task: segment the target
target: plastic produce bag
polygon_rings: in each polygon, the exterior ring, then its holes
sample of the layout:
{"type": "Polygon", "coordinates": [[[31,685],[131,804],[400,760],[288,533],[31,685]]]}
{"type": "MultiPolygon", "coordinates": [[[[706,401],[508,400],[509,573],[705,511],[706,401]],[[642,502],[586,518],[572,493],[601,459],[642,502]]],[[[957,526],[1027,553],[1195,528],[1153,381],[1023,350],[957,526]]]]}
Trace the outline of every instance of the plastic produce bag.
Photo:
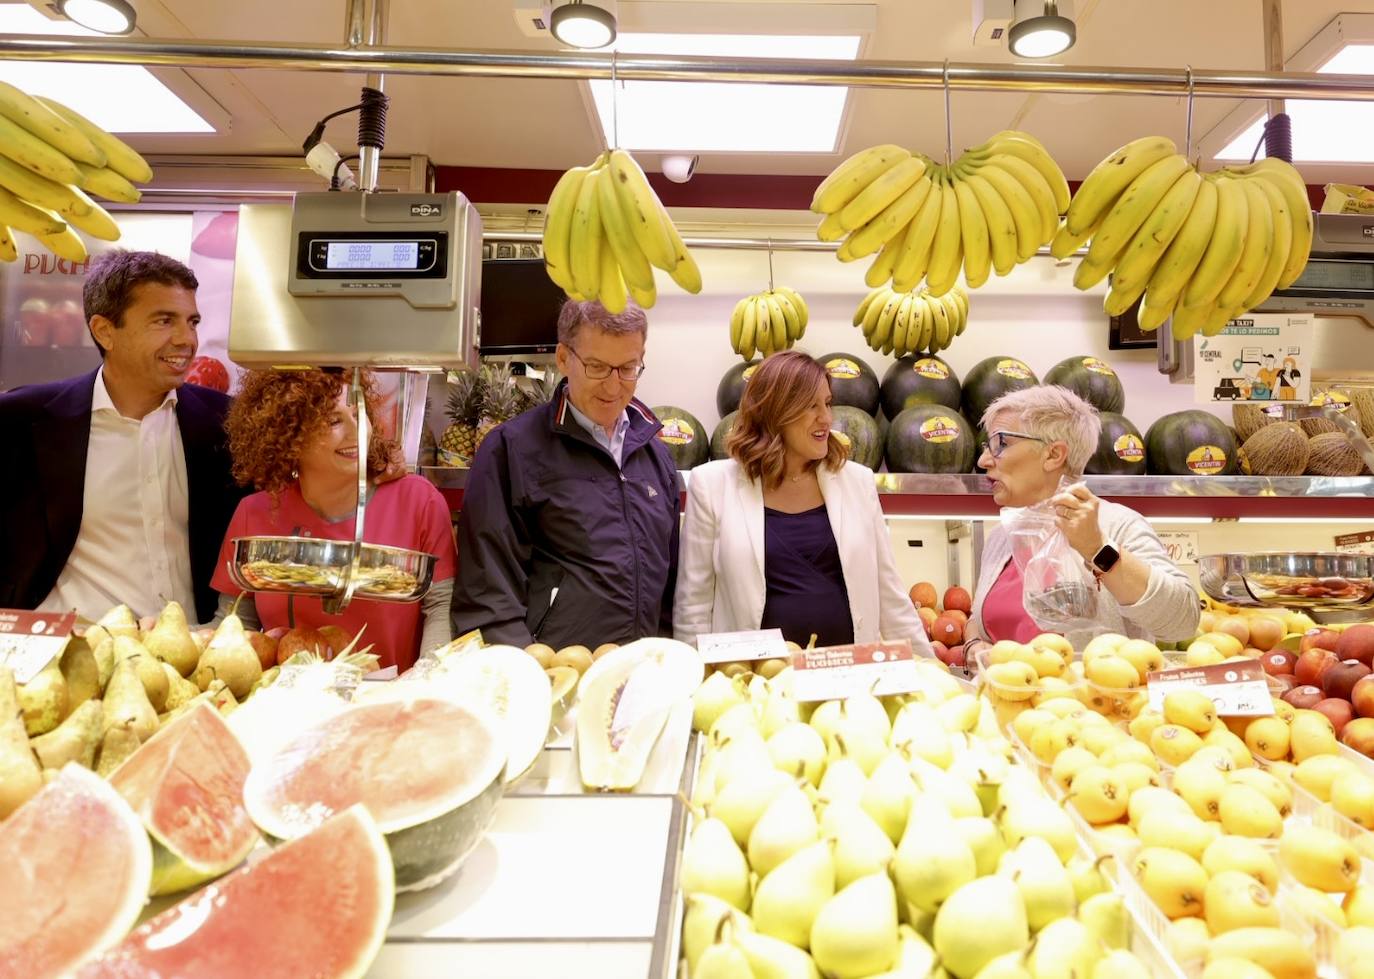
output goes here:
{"type": "Polygon", "coordinates": [[[1098,584],[1082,558],[1070,545],[1059,527],[1054,506],[1047,500],[1029,507],[1001,509],[1001,521],[1011,541],[1012,556],[1023,579],[1022,605],[1039,628],[1072,638],[1071,633],[1093,632],[1098,616],[1098,584]]]}

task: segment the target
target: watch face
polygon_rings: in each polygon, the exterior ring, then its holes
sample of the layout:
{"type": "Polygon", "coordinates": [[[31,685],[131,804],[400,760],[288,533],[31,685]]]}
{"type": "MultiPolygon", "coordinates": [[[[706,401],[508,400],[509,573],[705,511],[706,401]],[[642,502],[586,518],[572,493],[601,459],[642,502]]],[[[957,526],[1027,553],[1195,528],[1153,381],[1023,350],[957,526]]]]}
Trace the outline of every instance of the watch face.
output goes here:
{"type": "Polygon", "coordinates": [[[1094,566],[1104,573],[1110,571],[1118,561],[1120,556],[1119,552],[1112,544],[1105,544],[1097,553],[1094,557],[1093,562],[1094,566]]]}

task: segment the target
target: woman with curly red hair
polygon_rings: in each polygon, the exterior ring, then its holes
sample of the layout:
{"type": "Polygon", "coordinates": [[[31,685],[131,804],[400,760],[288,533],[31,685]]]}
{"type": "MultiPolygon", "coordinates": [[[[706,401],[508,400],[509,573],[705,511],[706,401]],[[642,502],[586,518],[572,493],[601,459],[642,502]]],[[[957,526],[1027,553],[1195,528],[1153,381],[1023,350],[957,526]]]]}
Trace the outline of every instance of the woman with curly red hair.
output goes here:
{"type": "Polygon", "coordinates": [[[702,634],[778,627],[786,638],[804,645],[814,633],[822,646],[906,639],[919,656],[933,654],[896,569],[872,471],[846,459],[847,451],[832,432],[830,377],[820,363],[802,352],[784,352],[766,357],[747,383],[728,445],[731,458],[699,466],[691,472],[678,572],[673,619],[675,638],[692,643],[702,634]]]}
{"type": "MultiPolygon", "coordinates": [[[[304,536],[336,540],[353,540],[358,486],[358,432],[354,409],[347,404],[348,384],[344,374],[325,370],[247,372],[226,421],[235,480],[258,491],[242,500],[230,524],[212,584],[219,593],[222,615],[241,594],[227,572],[236,537],[271,535],[304,536]]],[[[420,604],[396,604],[354,599],[340,615],[325,614],[320,599],[265,592],[244,595],[237,610],[246,625],[264,628],[337,625],[353,636],[366,623],[365,643],[372,643],[383,668],[393,665],[403,671],[413,664],[419,652],[445,644],[451,637],[448,612],[456,554],[448,508],[440,493],[427,479],[411,475],[388,480],[397,451],[393,442],[373,437],[368,448],[368,494],[364,532],[365,542],[424,551],[436,557],[433,585],[420,604]]],[[[365,403],[374,434],[379,398],[373,376],[365,375],[365,403]]]]}

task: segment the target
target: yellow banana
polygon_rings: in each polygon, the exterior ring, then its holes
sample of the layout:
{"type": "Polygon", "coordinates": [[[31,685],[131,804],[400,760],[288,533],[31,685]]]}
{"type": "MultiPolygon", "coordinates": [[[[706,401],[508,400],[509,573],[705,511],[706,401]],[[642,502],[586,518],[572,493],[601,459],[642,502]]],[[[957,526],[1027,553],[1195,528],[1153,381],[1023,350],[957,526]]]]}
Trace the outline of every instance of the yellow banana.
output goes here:
{"type": "Polygon", "coordinates": [[[1143,293],[1157,264],[1184,224],[1203,183],[1202,177],[1190,167],[1173,185],[1150,213],[1118,257],[1113,274],[1112,293],[1117,295],[1119,302],[1108,302],[1105,307],[1109,315],[1120,315],[1143,293]]]}
{"type": "Polygon", "coordinates": [[[1212,312],[1212,307],[1208,305],[1189,307],[1180,299],[1173,312],[1171,327],[1172,334],[1175,340],[1186,341],[1190,339],[1198,333],[1202,325],[1212,312]]]}
{"type": "Polygon", "coordinates": [[[1227,168],[1227,172],[1251,176],[1268,181],[1279,190],[1286,200],[1292,225],[1292,245],[1282,273],[1275,288],[1283,289],[1291,285],[1303,271],[1308,261],[1314,230],[1312,211],[1302,177],[1292,165],[1279,159],[1266,157],[1246,167],[1227,168]]]}
{"type": "Polygon", "coordinates": [[[910,311],[915,298],[911,293],[903,294],[893,324],[893,341],[894,351],[900,356],[905,356],[908,351],[910,318],[910,311]]]}
{"type": "Polygon", "coordinates": [[[1100,224],[1095,224],[1080,234],[1071,234],[1066,225],[1061,225],[1051,240],[1050,249],[1052,256],[1060,260],[1065,259],[1077,252],[1096,232],[1100,224]]]}
{"type": "Polygon", "coordinates": [[[746,362],[752,360],[756,349],[755,334],[756,336],[757,306],[754,297],[749,297],[743,315],[740,346],[739,352],[746,362]]]}
{"type": "Polygon", "coordinates": [[[57,113],[54,109],[11,85],[0,81],[0,113],[72,160],[98,167],[107,165],[107,155],[95,146],[74,121],[57,113]]]}
{"type": "Polygon", "coordinates": [[[665,224],[664,212],[642,169],[629,153],[622,149],[616,149],[610,153],[608,165],[612,168],[618,198],[640,249],[651,264],[668,272],[673,271],[678,259],[672,238],[665,224]]]}
{"type": "Polygon", "coordinates": [[[1025,262],[1035,255],[1042,241],[1041,214],[1029,191],[1007,171],[993,164],[988,164],[971,171],[987,182],[1003,201],[1013,220],[1016,243],[1016,261],[1025,262]]]}
{"type": "Polygon", "coordinates": [[[1191,167],[1184,156],[1172,154],[1157,161],[1145,169],[1120,195],[1091,241],[1088,257],[1095,264],[1113,266],[1139,228],[1159,204],[1175,183],[1191,167]]]}
{"type": "Polygon", "coordinates": [[[831,214],[839,212],[875,180],[896,164],[911,157],[911,153],[902,147],[891,144],[883,144],[864,149],[845,160],[821,182],[814,193],[811,208],[813,212],[831,214]]]}
{"type": "Polygon", "coordinates": [[[878,318],[877,324],[871,342],[879,346],[885,346],[892,341],[892,333],[894,320],[901,303],[902,295],[894,292],[888,295],[878,318]]]}
{"type": "Polygon", "coordinates": [[[786,294],[775,289],[773,295],[783,313],[786,322],[789,345],[801,338],[804,328],[801,317],[795,306],[786,294]]]}
{"type": "Polygon", "coordinates": [[[1006,173],[1029,195],[1035,206],[1039,219],[1039,231],[1036,239],[1038,245],[1046,244],[1053,238],[1060,224],[1055,202],[1055,196],[1049,185],[1039,171],[1019,157],[1001,152],[987,160],[982,166],[982,171],[994,170],[1006,173]]]}
{"type": "Polygon", "coordinates": [[[909,224],[893,271],[893,285],[900,291],[912,291],[926,274],[941,213],[943,197],[939,172],[933,175],[931,192],[927,196],[916,216],[909,224]]]}
{"type": "Polygon", "coordinates": [[[546,206],[543,233],[543,257],[547,273],[552,281],[567,292],[575,289],[570,263],[570,236],[573,217],[584,179],[595,171],[590,167],[574,167],[565,172],[557,183],[546,206]]]}
{"type": "Polygon", "coordinates": [[[0,184],[21,198],[35,205],[51,210],[61,210],[67,207],[76,212],[89,212],[89,199],[69,185],[60,184],[42,177],[0,155],[0,184]]]}
{"type": "Polygon", "coordinates": [[[650,309],[655,305],[656,299],[656,288],[652,286],[646,289],[642,289],[630,283],[628,287],[631,296],[637,304],[643,309],[650,309]]]}
{"type": "Polygon", "coordinates": [[[77,183],[81,178],[81,172],[77,164],[56,148],[5,116],[0,115],[0,153],[6,156],[37,174],[61,184],[77,183]]]}
{"type": "Polygon", "coordinates": [[[832,242],[842,240],[847,233],[840,220],[839,212],[827,215],[820,223],[817,229],[817,239],[823,242],[832,242]]]}
{"type": "Polygon", "coordinates": [[[1267,258],[1266,266],[1255,287],[1243,300],[1241,305],[1245,309],[1252,309],[1267,299],[1274,290],[1285,267],[1292,244],[1293,224],[1286,201],[1279,189],[1267,181],[1250,178],[1245,178],[1261,190],[1268,199],[1272,215],[1273,239],[1267,258]]]}
{"type": "MultiPolygon", "coordinates": [[[[1218,193],[1215,180],[1210,177],[1204,177],[1182,227],[1156,265],[1151,275],[1147,293],[1148,303],[1156,315],[1164,313],[1152,329],[1162,324],[1172,310],[1181,293],[1201,261],[1211,239],[1218,212],[1218,193]]],[[[1144,327],[1144,310],[1140,324],[1144,327]]]]}
{"type": "Polygon", "coordinates": [[[1069,205],[1065,221],[1070,234],[1078,235],[1106,215],[1126,188],[1152,165],[1175,154],[1176,149],[1173,141],[1165,137],[1151,136],[1135,140],[1116,150],[1094,168],[1080,186],[1069,205]]]}
{"type": "MultiPolygon", "coordinates": [[[[1017,234],[1014,219],[1007,205],[992,186],[979,174],[972,174],[966,179],[986,219],[990,245],[992,266],[999,276],[1007,275],[1017,264],[1017,234]]],[[[944,289],[937,294],[949,291],[944,289]]]]}
{"type": "Polygon", "coordinates": [[[761,296],[755,296],[752,301],[755,312],[755,329],[754,333],[756,345],[759,351],[765,358],[774,352],[772,327],[770,317],[770,311],[761,296]]]}
{"type": "Polygon", "coordinates": [[[869,222],[854,230],[850,237],[850,250],[860,257],[873,253],[882,247],[896,241],[899,246],[902,234],[932,189],[930,178],[924,174],[869,222]]]}
{"type": "Polygon", "coordinates": [[[1004,131],[997,134],[980,147],[965,155],[973,159],[985,159],[1001,154],[1015,156],[1032,166],[1042,176],[1054,196],[1056,215],[1063,214],[1071,205],[1069,187],[1061,169],[1041,143],[1027,133],[1016,131],[1004,131]]]}
{"type": "Polygon", "coordinates": [[[914,353],[923,351],[928,348],[933,332],[933,317],[922,295],[915,294],[909,315],[908,334],[908,349],[914,353]]]}
{"type": "Polygon", "coordinates": [[[600,249],[600,272],[598,290],[598,300],[607,311],[614,316],[626,310],[628,299],[627,289],[613,251],[603,239],[600,249]]]}
{"type": "Polygon", "coordinates": [[[1138,324],[1143,331],[1152,332],[1164,324],[1173,313],[1178,300],[1178,295],[1158,297],[1152,282],[1144,294],[1144,299],[1137,314],[1138,324]]]}
{"type": "Polygon", "coordinates": [[[879,320],[892,294],[891,289],[883,289],[880,295],[868,302],[861,325],[861,329],[865,337],[870,338],[870,344],[876,348],[882,344],[873,344],[872,338],[876,331],[879,320]]]}
{"type": "Polygon", "coordinates": [[[942,194],[940,214],[926,277],[930,290],[937,292],[947,291],[956,282],[959,268],[961,248],[960,218],[957,196],[949,176],[943,176],[940,189],[942,194]]]}
{"type": "Polygon", "coordinates": [[[587,178],[595,181],[598,200],[598,211],[605,234],[605,244],[613,254],[626,283],[644,289],[654,287],[654,274],[651,265],[638,246],[615,190],[613,173],[609,168],[603,167],[587,178]]]}
{"type": "Polygon", "coordinates": [[[149,183],[153,178],[153,171],[142,156],[117,137],[101,129],[83,116],[55,100],[39,97],[40,101],[71,122],[107,156],[105,165],[133,183],[149,183]]]}
{"type": "Polygon", "coordinates": [[[1269,251],[1273,245],[1273,226],[1274,216],[1269,206],[1268,199],[1256,184],[1244,179],[1234,179],[1246,195],[1248,223],[1242,255],[1231,277],[1216,296],[1216,305],[1227,310],[1235,310],[1257,285],[1265,267],[1269,251]]]}
{"type": "Polygon", "coordinates": [[[1075,288],[1085,290],[1092,288],[1110,273],[1112,266],[1112,257],[1104,261],[1094,261],[1090,252],[1080,260],[1078,267],[1075,270],[1073,281],[1075,288]]]}
{"type": "Polygon", "coordinates": [[[0,224],[0,260],[11,262],[17,260],[18,254],[17,247],[9,228],[0,224]]]}
{"type": "Polygon", "coordinates": [[[903,241],[903,236],[899,234],[882,246],[881,250],[871,263],[865,273],[864,280],[869,287],[876,287],[890,280],[903,241]]]}
{"type": "Polygon", "coordinates": [[[31,205],[17,197],[0,186],[0,224],[37,236],[58,234],[66,230],[67,224],[48,211],[31,205]]]}
{"type": "Polygon", "coordinates": [[[886,286],[880,286],[872,289],[859,304],[853,317],[852,325],[858,327],[863,323],[868,307],[876,298],[889,290],[886,286]]]}
{"type": "Polygon", "coordinates": [[[599,216],[599,205],[594,175],[582,180],[574,210],[569,238],[569,256],[571,277],[576,291],[590,299],[598,298],[601,275],[601,249],[603,238],[599,216]]]}
{"type": "Polygon", "coordinates": [[[85,262],[88,254],[85,244],[72,228],[66,227],[62,231],[51,234],[40,234],[36,236],[49,250],[59,257],[75,263],[85,262]]]}
{"type": "Polygon", "coordinates": [[[796,307],[799,317],[801,329],[805,329],[809,320],[809,308],[801,295],[789,286],[779,285],[775,287],[775,291],[784,295],[796,307]]]}
{"type": "Polygon", "coordinates": [[[849,231],[859,229],[874,219],[921,179],[927,168],[925,163],[921,158],[909,156],[886,171],[866,187],[840,211],[840,223],[849,231]]]}
{"type": "Polygon", "coordinates": [[[115,222],[105,209],[85,195],[78,187],[68,187],[78,207],[70,206],[58,209],[58,213],[68,224],[97,238],[108,241],[117,241],[120,237],[120,230],[115,222]]]}
{"type": "Polygon", "coordinates": [[[773,348],[780,351],[788,349],[790,345],[788,325],[785,313],[777,299],[772,294],[764,294],[763,301],[767,304],[772,331],[773,348]]]}
{"type": "Polygon", "coordinates": [[[952,179],[957,204],[960,227],[960,239],[964,252],[964,275],[970,287],[975,288],[985,284],[991,271],[990,234],[988,221],[968,181],[955,174],[952,179]]]}
{"type": "MultiPolygon", "coordinates": [[[[1218,208],[1211,239],[1195,271],[1188,281],[1182,293],[1179,309],[1190,310],[1201,307],[1210,308],[1221,290],[1230,278],[1241,258],[1248,230],[1248,200],[1238,181],[1219,177],[1215,182],[1218,193],[1218,208]]],[[[1176,308],[1175,322],[1180,318],[1176,308]]]]}
{"type": "Polygon", "coordinates": [[[1211,312],[1201,325],[1200,330],[1204,336],[1215,336],[1222,332],[1231,320],[1242,313],[1239,309],[1219,306],[1211,312]]]}
{"type": "Polygon", "coordinates": [[[931,352],[937,352],[948,347],[952,339],[952,331],[947,309],[938,299],[938,295],[926,295],[924,298],[928,311],[932,314],[933,330],[930,346],[931,352]]]}
{"type": "Polygon", "coordinates": [[[141,193],[132,183],[110,168],[95,168],[82,164],[75,164],[80,177],[73,181],[67,181],[90,193],[98,195],[108,200],[124,203],[138,203],[141,199],[141,193]]]}
{"type": "Polygon", "coordinates": [[[951,340],[962,333],[965,325],[966,319],[959,297],[963,290],[957,287],[949,293],[937,297],[946,310],[951,332],[951,340]]]}
{"type": "Polygon", "coordinates": [[[751,298],[747,296],[740,299],[733,309],[729,322],[731,347],[736,353],[740,353],[744,311],[751,298]]]}
{"type": "Polygon", "coordinates": [[[659,203],[659,210],[663,226],[668,235],[675,258],[675,263],[669,274],[673,281],[690,294],[699,294],[703,285],[699,266],[687,248],[665,208],[659,203]]]}

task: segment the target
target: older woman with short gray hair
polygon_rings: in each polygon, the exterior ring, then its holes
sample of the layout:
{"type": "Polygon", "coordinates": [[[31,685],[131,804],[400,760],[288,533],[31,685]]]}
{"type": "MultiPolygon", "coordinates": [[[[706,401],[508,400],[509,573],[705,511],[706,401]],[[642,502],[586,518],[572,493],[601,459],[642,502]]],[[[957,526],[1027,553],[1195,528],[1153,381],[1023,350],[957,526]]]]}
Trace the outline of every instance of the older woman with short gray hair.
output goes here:
{"type": "MultiPolygon", "coordinates": [[[[990,404],[981,421],[989,439],[978,461],[992,483],[993,499],[1004,508],[1051,504],[1064,537],[1098,583],[1096,633],[1112,632],[1152,640],[1183,640],[1195,635],[1201,611],[1191,581],[1170,559],[1154,530],[1142,516],[1125,506],[1097,498],[1081,480],[1085,466],[1096,448],[1101,428],[1097,410],[1063,387],[1039,386],[1010,393],[990,404]]],[[[1023,584],[1006,530],[998,525],[987,537],[968,633],[974,639],[1027,641],[1042,630],[1026,611],[1022,598],[1023,584]]]]}

